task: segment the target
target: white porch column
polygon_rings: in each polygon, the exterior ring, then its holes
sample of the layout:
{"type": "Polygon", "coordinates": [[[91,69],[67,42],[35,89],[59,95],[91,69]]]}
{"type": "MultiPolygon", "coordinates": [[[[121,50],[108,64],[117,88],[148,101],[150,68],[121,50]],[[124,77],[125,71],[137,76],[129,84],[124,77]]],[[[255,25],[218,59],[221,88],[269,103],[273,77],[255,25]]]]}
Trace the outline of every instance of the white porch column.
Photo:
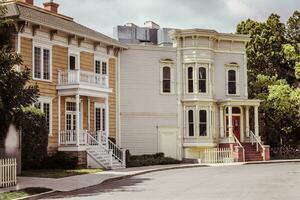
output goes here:
{"type": "Polygon", "coordinates": [[[87,107],[88,111],[87,116],[88,125],[88,129],[90,132],[90,97],[88,97],[88,103],[87,107]]]}
{"type": "MultiPolygon", "coordinates": [[[[108,96],[105,100],[105,120],[106,118],[105,123],[106,140],[108,141],[109,134],[109,105],[108,96]]],[[[108,142],[106,143],[108,146],[108,142]]]]}
{"type": "Polygon", "coordinates": [[[233,132],[232,117],[232,106],[228,106],[228,126],[229,134],[229,138],[232,138],[233,136],[233,132]]]}
{"type": "Polygon", "coordinates": [[[220,137],[223,138],[225,137],[224,128],[224,107],[222,106],[220,106],[220,117],[219,118],[220,122],[219,120],[220,126],[220,137]]]}
{"type": "Polygon", "coordinates": [[[60,136],[61,130],[61,97],[62,96],[58,95],[58,145],[60,145],[61,141],[61,134],[60,136]]]}
{"type": "Polygon", "coordinates": [[[246,137],[250,137],[250,131],[249,116],[249,106],[246,106],[245,109],[245,117],[246,121],[245,119],[246,123],[246,137]]]}
{"type": "Polygon", "coordinates": [[[254,123],[255,131],[255,135],[258,136],[259,136],[259,127],[258,112],[258,106],[255,106],[254,109],[255,125],[254,123]]]}
{"type": "Polygon", "coordinates": [[[80,96],[78,93],[76,96],[76,145],[79,146],[80,142],[79,144],[80,139],[79,141],[80,133],[80,96]]]}

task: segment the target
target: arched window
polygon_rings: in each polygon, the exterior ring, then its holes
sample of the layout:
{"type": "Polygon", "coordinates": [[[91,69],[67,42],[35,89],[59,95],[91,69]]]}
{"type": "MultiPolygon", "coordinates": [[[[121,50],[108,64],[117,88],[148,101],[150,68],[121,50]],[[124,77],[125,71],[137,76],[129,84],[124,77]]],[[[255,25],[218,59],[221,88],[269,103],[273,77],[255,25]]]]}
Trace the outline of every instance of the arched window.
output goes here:
{"type": "Polygon", "coordinates": [[[236,94],[237,90],[237,82],[236,71],[234,70],[228,70],[228,94],[236,94]]]}
{"type": "Polygon", "coordinates": [[[198,80],[198,89],[199,93],[206,93],[206,81],[207,77],[206,72],[206,68],[202,67],[200,67],[198,73],[199,73],[198,80]]]}
{"type": "Polygon", "coordinates": [[[207,111],[205,110],[199,110],[199,136],[207,136],[207,111]]]}
{"type": "Polygon", "coordinates": [[[169,67],[165,67],[167,66],[163,67],[163,80],[162,89],[163,93],[170,93],[171,91],[171,68],[169,67]]]}
{"type": "Polygon", "coordinates": [[[194,112],[193,110],[189,110],[188,113],[188,135],[192,137],[193,135],[194,137],[194,112]]]}
{"type": "Polygon", "coordinates": [[[193,79],[193,67],[188,67],[188,72],[187,76],[188,80],[188,93],[193,93],[194,89],[193,84],[194,80],[193,79]]]}

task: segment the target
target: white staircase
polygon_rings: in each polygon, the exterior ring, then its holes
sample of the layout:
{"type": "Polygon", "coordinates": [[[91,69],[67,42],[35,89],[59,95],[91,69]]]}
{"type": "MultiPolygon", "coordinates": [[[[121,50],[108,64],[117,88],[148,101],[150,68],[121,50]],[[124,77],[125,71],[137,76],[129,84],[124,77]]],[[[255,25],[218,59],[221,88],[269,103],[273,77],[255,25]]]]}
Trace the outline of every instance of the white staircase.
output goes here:
{"type": "Polygon", "coordinates": [[[109,139],[106,135],[99,131],[94,135],[91,134],[86,131],[86,151],[89,157],[93,159],[97,164],[106,169],[112,169],[125,168],[126,166],[126,150],[119,147],[110,140],[109,139]]]}

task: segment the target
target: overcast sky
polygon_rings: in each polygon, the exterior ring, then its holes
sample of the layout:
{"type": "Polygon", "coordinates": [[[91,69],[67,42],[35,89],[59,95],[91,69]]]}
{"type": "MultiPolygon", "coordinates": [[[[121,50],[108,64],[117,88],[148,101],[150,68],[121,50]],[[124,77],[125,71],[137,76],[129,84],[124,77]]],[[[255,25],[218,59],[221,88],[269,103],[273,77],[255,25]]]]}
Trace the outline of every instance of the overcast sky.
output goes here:
{"type": "MultiPolygon", "coordinates": [[[[214,29],[221,32],[234,32],[237,24],[242,20],[249,18],[261,21],[266,19],[271,13],[277,13],[282,17],[282,21],[286,21],[292,14],[294,10],[300,10],[300,0],[53,0],[60,4],[59,11],[61,13],[73,17],[75,21],[108,35],[112,37],[113,27],[117,25],[122,25],[127,22],[131,22],[136,24],[142,26],[145,21],[151,20],[157,23],[162,27],[179,28],[205,28],[214,29]]],[[[41,6],[42,3],[50,0],[35,0],[35,4],[41,6]]]]}

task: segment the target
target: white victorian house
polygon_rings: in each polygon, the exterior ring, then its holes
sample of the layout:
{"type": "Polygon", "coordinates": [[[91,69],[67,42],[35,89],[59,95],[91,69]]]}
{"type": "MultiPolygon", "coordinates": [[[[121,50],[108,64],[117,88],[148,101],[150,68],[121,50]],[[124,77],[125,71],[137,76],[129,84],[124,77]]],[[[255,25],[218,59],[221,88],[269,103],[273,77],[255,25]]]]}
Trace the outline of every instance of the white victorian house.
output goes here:
{"type": "Polygon", "coordinates": [[[120,115],[120,143],[122,147],[130,150],[132,154],[142,154],[162,152],[169,156],[179,159],[203,159],[212,151],[231,151],[236,161],[268,160],[268,147],[262,144],[259,134],[259,127],[258,112],[260,100],[248,99],[247,72],[247,59],[245,49],[245,44],[249,40],[248,36],[242,35],[219,33],[213,30],[195,29],[188,30],[172,30],[170,34],[173,41],[173,47],[144,44],[135,44],[129,45],[129,49],[121,53],[120,58],[120,115]]]}

